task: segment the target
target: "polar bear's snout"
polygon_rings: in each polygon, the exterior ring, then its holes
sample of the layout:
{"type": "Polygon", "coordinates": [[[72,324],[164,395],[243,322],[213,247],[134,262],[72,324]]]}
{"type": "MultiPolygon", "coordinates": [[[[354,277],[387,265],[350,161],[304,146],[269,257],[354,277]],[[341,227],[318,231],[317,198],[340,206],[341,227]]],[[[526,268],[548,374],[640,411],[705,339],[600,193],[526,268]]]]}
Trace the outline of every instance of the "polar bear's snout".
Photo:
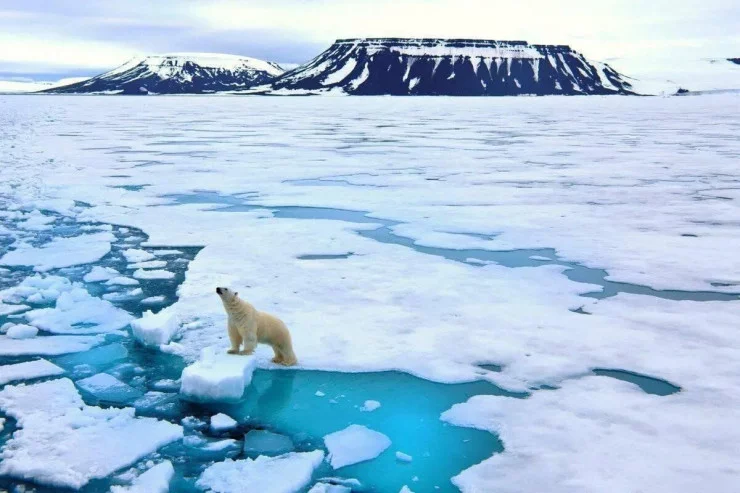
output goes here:
{"type": "Polygon", "coordinates": [[[217,287],[216,289],[216,293],[219,295],[223,294],[222,293],[222,289],[221,287],[217,287]]]}

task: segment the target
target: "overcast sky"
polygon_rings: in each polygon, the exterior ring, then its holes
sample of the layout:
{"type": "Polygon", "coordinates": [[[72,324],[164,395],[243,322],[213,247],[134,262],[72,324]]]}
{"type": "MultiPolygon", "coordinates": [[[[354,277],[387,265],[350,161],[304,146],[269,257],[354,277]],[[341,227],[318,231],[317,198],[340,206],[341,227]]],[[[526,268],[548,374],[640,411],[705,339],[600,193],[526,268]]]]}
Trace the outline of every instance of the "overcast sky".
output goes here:
{"type": "Polygon", "coordinates": [[[649,55],[659,57],[740,57],[740,0],[455,0],[295,0],[243,1],[227,0],[0,0],[0,78],[25,77],[44,79],[96,74],[121,64],[135,56],[150,53],[202,51],[245,55],[282,63],[303,63],[322,51],[337,37],[453,37],[524,40],[535,43],[567,44],[598,60],[649,55]]]}

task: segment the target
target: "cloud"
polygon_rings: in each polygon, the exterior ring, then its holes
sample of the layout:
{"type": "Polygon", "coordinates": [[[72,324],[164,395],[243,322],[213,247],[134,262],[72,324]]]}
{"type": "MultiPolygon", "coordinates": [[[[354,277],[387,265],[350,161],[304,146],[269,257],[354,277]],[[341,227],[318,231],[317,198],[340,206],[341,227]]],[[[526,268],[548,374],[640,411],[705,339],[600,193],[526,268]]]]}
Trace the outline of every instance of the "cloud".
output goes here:
{"type": "Polygon", "coordinates": [[[129,0],[125,2],[54,0],[4,0],[0,15],[0,72],[64,72],[73,69],[94,72],[111,68],[138,54],[161,52],[201,51],[240,54],[285,63],[300,63],[308,60],[326,48],[334,39],[344,37],[457,37],[499,39],[520,39],[538,43],[568,44],[594,58],[603,59],[639,56],[739,56],[740,36],[736,33],[740,18],[740,4],[735,0],[575,0],[565,2],[542,0],[299,0],[246,1],[226,0],[129,0]]]}

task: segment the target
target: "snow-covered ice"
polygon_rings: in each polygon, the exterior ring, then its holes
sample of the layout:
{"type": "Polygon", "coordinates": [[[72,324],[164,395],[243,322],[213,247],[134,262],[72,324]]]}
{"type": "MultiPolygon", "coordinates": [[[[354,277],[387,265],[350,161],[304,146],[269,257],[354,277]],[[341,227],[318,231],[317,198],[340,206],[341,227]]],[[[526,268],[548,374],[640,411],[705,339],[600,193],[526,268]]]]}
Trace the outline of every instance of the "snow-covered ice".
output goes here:
{"type": "Polygon", "coordinates": [[[0,464],[0,474],[34,481],[46,485],[79,489],[93,479],[105,477],[182,436],[182,427],[151,418],[135,418],[133,408],[105,409],[85,405],[71,380],[63,378],[32,385],[6,386],[0,393],[0,408],[10,416],[14,417],[22,431],[16,432],[4,447],[0,464]]]}
{"type": "Polygon", "coordinates": [[[310,482],[313,472],[323,461],[324,455],[322,451],[317,450],[310,452],[294,452],[275,457],[260,456],[255,459],[234,460],[228,459],[222,462],[218,462],[208,467],[203,473],[196,484],[200,489],[207,489],[215,493],[250,493],[254,492],[271,493],[293,493],[300,490],[310,482]]]}
{"type": "Polygon", "coordinates": [[[37,327],[25,324],[19,324],[8,327],[5,333],[7,337],[11,339],[28,339],[36,337],[38,333],[38,329],[37,327]]]}
{"type": "Polygon", "coordinates": [[[155,259],[155,255],[145,250],[132,248],[133,249],[127,249],[122,252],[126,260],[130,263],[136,263],[141,262],[150,261],[155,259]]]}
{"type": "Polygon", "coordinates": [[[92,296],[84,288],[75,288],[61,294],[56,301],[55,308],[43,308],[30,311],[25,313],[25,318],[32,324],[42,330],[58,334],[87,334],[117,331],[127,326],[133,317],[125,311],[116,307],[108,301],[92,296]]]}
{"type": "Polygon", "coordinates": [[[28,305],[14,305],[6,304],[0,301],[0,316],[12,314],[24,311],[30,308],[28,305]]]}
{"type": "MultiPolygon", "coordinates": [[[[0,150],[11,164],[0,169],[0,193],[18,203],[9,221],[22,221],[21,211],[54,209],[89,220],[136,226],[149,235],[145,248],[127,258],[128,264],[155,260],[158,248],[203,247],[190,265],[173,309],[183,323],[182,339],[163,347],[195,363],[202,348],[212,346],[222,353],[228,346],[223,309],[212,288],[223,283],[238,288],[244,299],[286,320],[303,369],[348,371],[398,370],[443,383],[486,379],[508,389],[525,391],[545,384],[560,388],[502,406],[494,420],[484,421],[489,412],[476,398],[467,413],[470,423],[503,435],[506,451],[456,477],[467,490],[488,490],[492,459],[502,492],[522,486],[517,471],[533,472],[533,485],[557,491],[579,483],[586,490],[635,490],[641,486],[636,464],[625,463],[621,441],[637,444],[634,452],[649,457],[655,466],[649,473],[653,491],[673,491],[678,481],[719,492],[735,490],[727,462],[736,456],[740,379],[740,301],[727,294],[740,292],[740,257],[728,253],[739,249],[737,95],[673,98],[436,98],[428,100],[397,98],[222,98],[193,98],[185,107],[171,98],[148,99],[145,113],[137,100],[92,98],[48,99],[3,98],[0,128],[16,131],[0,141],[0,150]],[[664,290],[641,295],[618,294],[600,300],[583,295],[595,287],[573,281],[559,261],[604,270],[609,281],[664,290]],[[677,395],[654,397],[609,378],[581,378],[595,368],[625,369],[666,379],[683,388],[677,395]],[[593,424],[596,431],[619,425],[619,437],[604,437],[604,443],[615,443],[615,461],[578,465],[585,454],[575,416],[593,424]],[[598,405],[594,399],[619,394],[618,404],[609,409],[565,410],[549,432],[525,433],[522,421],[544,416],[546,406],[598,405]],[[450,248],[516,253],[520,249],[529,266],[513,268],[494,263],[478,266],[448,258],[450,248]],[[166,120],[173,135],[189,142],[178,154],[148,130],[166,120]],[[353,252],[350,258],[309,262],[297,259],[306,253],[353,252]],[[687,301],[684,291],[703,291],[707,299],[725,292],[725,301],[687,301]],[[118,195],[108,185],[148,183],[146,189],[118,195]],[[348,180],[329,193],[317,178],[348,180]],[[55,158],[55,174],[33,163],[55,158]],[[124,131],[131,154],[109,152],[120,146],[124,131]],[[529,466],[513,455],[523,446],[530,456],[529,466]],[[480,364],[500,365],[501,371],[481,371],[480,364]],[[562,467],[546,467],[549,452],[562,467]],[[79,137],[60,137],[59,130],[79,133],[79,137]],[[91,205],[76,211],[74,199],[91,205]],[[676,428],[686,431],[676,447],[676,428]],[[140,126],[127,125],[134,113],[140,126]],[[251,115],[245,133],[243,114],[251,115]],[[316,133],[330,122],[332,131],[316,133]],[[295,180],[315,180],[298,187],[295,180]]],[[[31,342],[0,339],[0,354],[9,354],[7,343],[23,343],[22,351],[39,351],[49,337],[31,342]]],[[[364,420],[383,414],[390,405],[383,395],[373,394],[385,407],[376,413],[357,413],[364,398],[355,399],[351,408],[364,420]]],[[[254,356],[256,365],[269,367],[270,348],[259,347],[254,356]]],[[[211,376],[200,380],[207,395],[226,383],[211,376]]],[[[423,456],[413,450],[414,462],[397,467],[418,468],[423,456]]],[[[235,392],[241,394],[245,380],[238,367],[235,392]]],[[[34,303],[14,294],[5,304],[34,303]]],[[[502,397],[486,396],[494,409],[502,397]]]]}
{"type": "Polygon", "coordinates": [[[65,372],[63,369],[44,359],[7,365],[0,365],[0,386],[10,382],[20,380],[26,380],[43,377],[59,375],[65,372]]]}
{"type": "Polygon", "coordinates": [[[149,310],[143,313],[142,318],[135,320],[130,323],[133,335],[140,342],[146,345],[157,346],[169,343],[178,332],[181,325],[177,315],[172,309],[164,309],[155,314],[149,310]]]}
{"type": "Polygon", "coordinates": [[[32,266],[35,271],[43,272],[58,268],[87,264],[97,261],[110,252],[111,242],[115,240],[114,235],[108,232],[87,234],[66,238],[56,238],[38,248],[27,244],[19,244],[16,249],[5,254],[0,260],[0,265],[13,266],[32,266]]]}
{"type": "Polygon", "coordinates": [[[152,261],[147,261],[128,264],[127,269],[158,269],[166,266],[168,262],[160,260],[150,260],[152,261]]]}
{"type": "Polygon", "coordinates": [[[116,276],[107,280],[106,285],[111,286],[134,286],[140,284],[138,280],[129,277],[123,276],[116,276]]]}
{"type": "Polygon", "coordinates": [[[13,356],[36,355],[51,356],[84,351],[88,350],[97,345],[101,344],[104,340],[99,336],[64,336],[40,337],[29,339],[11,339],[4,335],[0,335],[0,356],[13,356]]]}
{"type": "Polygon", "coordinates": [[[221,413],[211,416],[210,421],[210,426],[211,430],[215,432],[219,432],[229,430],[235,428],[237,425],[237,421],[225,414],[221,413]]]}
{"type": "Polygon", "coordinates": [[[236,355],[218,354],[211,348],[207,348],[202,351],[201,358],[196,362],[184,369],[181,378],[181,394],[186,398],[194,400],[210,401],[237,400],[242,396],[246,387],[250,384],[253,372],[256,366],[256,360],[254,356],[236,355]]]}
{"type": "Polygon", "coordinates": [[[107,281],[115,278],[120,276],[120,273],[116,270],[110,267],[93,266],[89,273],[86,274],[83,278],[84,281],[90,283],[96,282],[107,281]]]}
{"type": "Polygon", "coordinates": [[[170,461],[166,460],[149,469],[134,479],[132,483],[128,486],[115,486],[111,487],[110,493],[169,493],[170,483],[174,475],[174,467],[170,461]]]}
{"type": "Polygon", "coordinates": [[[141,269],[137,269],[133,274],[134,279],[158,280],[162,280],[171,279],[175,277],[175,273],[165,270],[157,269],[151,270],[141,269]]]}
{"type": "Polygon", "coordinates": [[[146,305],[160,305],[165,303],[166,302],[166,298],[165,296],[157,295],[159,296],[154,296],[145,298],[140,301],[141,304],[146,305]]]}
{"type": "Polygon", "coordinates": [[[376,458],[392,444],[387,436],[361,425],[352,425],[342,430],[324,436],[324,442],[328,450],[328,459],[331,465],[336,469],[376,458]]]}

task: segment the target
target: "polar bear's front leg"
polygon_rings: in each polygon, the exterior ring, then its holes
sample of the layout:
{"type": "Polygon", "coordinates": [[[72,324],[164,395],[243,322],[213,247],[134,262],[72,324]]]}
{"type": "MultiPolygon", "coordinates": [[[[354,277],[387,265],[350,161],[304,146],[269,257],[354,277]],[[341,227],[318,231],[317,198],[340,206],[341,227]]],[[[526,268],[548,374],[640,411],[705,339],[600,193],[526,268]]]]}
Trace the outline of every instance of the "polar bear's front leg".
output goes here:
{"type": "Polygon", "coordinates": [[[247,355],[251,355],[254,351],[258,344],[258,340],[255,331],[250,331],[244,335],[244,349],[238,354],[247,355]]]}
{"type": "Polygon", "coordinates": [[[231,348],[226,352],[229,354],[235,354],[239,353],[239,349],[242,342],[242,337],[238,330],[230,324],[228,326],[228,332],[229,338],[231,342],[231,348]]]}

